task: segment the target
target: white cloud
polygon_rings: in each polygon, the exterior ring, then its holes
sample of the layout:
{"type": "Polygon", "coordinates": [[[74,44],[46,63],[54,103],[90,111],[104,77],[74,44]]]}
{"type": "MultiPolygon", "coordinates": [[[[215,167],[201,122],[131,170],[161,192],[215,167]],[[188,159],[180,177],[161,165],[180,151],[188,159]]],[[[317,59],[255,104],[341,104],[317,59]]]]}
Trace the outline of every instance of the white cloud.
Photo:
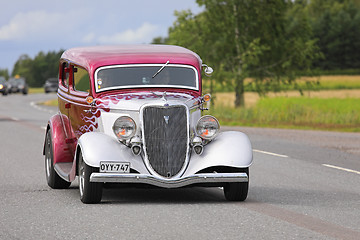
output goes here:
{"type": "Polygon", "coordinates": [[[96,35],[92,32],[93,33],[90,33],[84,36],[82,40],[84,43],[92,43],[95,39],[96,35]]]}
{"type": "Polygon", "coordinates": [[[49,36],[60,32],[58,31],[67,29],[64,22],[64,17],[59,13],[50,13],[43,11],[34,11],[32,12],[24,13],[20,12],[13,17],[7,25],[0,27],[0,40],[17,40],[43,38],[49,38],[49,36]]]}
{"type": "Polygon", "coordinates": [[[83,39],[83,41],[87,43],[91,42],[95,42],[101,44],[117,44],[136,43],[140,43],[149,42],[151,41],[153,37],[157,36],[157,32],[159,28],[157,25],[154,25],[147,22],[145,22],[139,28],[135,29],[128,29],[128,30],[110,35],[104,35],[96,36],[96,34],[92,33],[87,34],[83,39]]]}

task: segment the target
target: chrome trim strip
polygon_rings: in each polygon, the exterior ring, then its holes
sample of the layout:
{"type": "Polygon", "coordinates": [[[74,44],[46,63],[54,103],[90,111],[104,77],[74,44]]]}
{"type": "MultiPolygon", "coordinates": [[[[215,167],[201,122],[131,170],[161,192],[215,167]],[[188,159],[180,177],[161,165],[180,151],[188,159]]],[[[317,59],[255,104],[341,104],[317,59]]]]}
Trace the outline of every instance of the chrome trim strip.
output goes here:
{"type": "MultiPolygon", "coordinates": [[[[121,65],[117,65],[103,66],[96,69],[94,75],[95,88],[95,92],[97,93],[110,90],[122,89],[135,88],[144,88],[144,85],[129,85],[112,87],[104,88],[100,90],[98,90],[98,84],[96,80],[99,71],[104,69],[115,68],[137,67],[156,66],[161,67],[165,64],[119,64],[121,65]]],[[[180,64],[168,64],[167,66],[171,67],[188,68],[192,69],[194,71],[195,75],[196,86],[194,87],[187,86],[183,85],[146,85],[146,87],[150,88],[158,88],[156,87],[165,88],[172,88],[191,89],[197,91],[199,91],[199,75],[197,70],[194,66],[190,65],[180,64]]]]}
{"type": "Polygon", "coordinates": [[[189,176],[184,178],[172,179],[163,179],[157,178],[151,175],[141,174],[125,174],[103,173],[92,173],[90,177],[90,182],[101,182],[124,183],[137,183],[148,184],[160,187],[167,188],[174,188],[183,187],[191,184],[200,183],[215,183],[238,182],[247,182],[249,181],[247,173],[217,173],[197,174],[189,176]]]}

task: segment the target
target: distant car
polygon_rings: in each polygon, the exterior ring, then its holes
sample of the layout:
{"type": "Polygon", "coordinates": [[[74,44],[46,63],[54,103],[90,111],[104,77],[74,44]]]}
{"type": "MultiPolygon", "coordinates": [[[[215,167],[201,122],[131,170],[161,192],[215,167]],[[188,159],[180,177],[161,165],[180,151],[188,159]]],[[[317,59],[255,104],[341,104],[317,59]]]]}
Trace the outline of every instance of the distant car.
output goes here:
{"type": "Polygon", "coordinates": [[[28,86],[26,82],[25,78],[19,77],[18,76],[14,78],[10,78],[8,82],[9,86],[9,93],[17,93],[19,92],[24,94],[24,95],[28,94],[28,86]]]}
{"type": "Polygon", "coordinates": [[[47,79],[44,85],[44,89],[45,93],[56,92],[57,92],[58,88],[58,86],[59,80],[56,78],[50,78],[48,79],[47,79]]]}
{"type": "Polygon", "coordinates": [[[18,85],[15,78],[10,78],[8,81],[8,93],[16,93],[20,90],[18,90],[18,85]]]}
{"type": "Polygon", "coordinates": [[[119,185],[124,186],[152,186],[164,188],[176,188],[197,186],[206,187],[222,187],[226,199],[232,201],[243,201],[247,198],[249,181],[249,167],[252,163],[252,148],[248,137],[243,133],[236,131],[219,132],[220,125],[216,117],[202,114],[211,98],[209,94],[202,95],[202,71],[209,75],[213,70],[204,64],[197,54],[183,47],[164,45],[126,45],[124,46],[100,46],[69,49],[63,53],[59,63],[58,113],[51,117],[47,125],[43,153],[45,157],[45,172],[48,185],[53,189],[68,188],[78,175],[80,198],[83,203],[97,203],[101,201],[103,186],[119,185]]]}
{"type": "Polygon", "coordinates": [[[8,89],[8,83],[7,83],[5,78],[1,76],[0,77],[0,91],[3,95],[7,95],[9,90],[8,89]]]}

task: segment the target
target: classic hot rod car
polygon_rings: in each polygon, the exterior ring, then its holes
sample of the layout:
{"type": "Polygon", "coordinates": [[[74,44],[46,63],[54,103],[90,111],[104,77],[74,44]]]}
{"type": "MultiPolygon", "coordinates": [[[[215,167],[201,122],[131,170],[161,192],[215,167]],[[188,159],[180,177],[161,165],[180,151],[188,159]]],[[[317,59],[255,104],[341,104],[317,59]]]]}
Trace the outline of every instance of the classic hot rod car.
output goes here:
{"type": "Polygon", "coordinates": [[[108,185],[129,186],[151,186],[163,188],[175,188],[196,186],[211,187],[223,187],[226,200],[241,201],[247,199],[249,180],[249,167],[252,163],[252,149],[250,141],[244,133],[232,131],[219,133],[219,122],[215,117],[201,114],[205,110],[205,105],[210,99],[210,94],[202,95],[202,70],[207,74],[211,74],[212,69],[204,64],[198,55],[191,51],[182,47],[165,45],[127,45],[123,46],[100,46],[69,49],[63,53],[59,64],[58,113],[51,117],[47,126],[44,147],[46,177],[48,185],[55,189],[68,188],[78,175],[81,201],[85,203],[97,203],[101,201],[103,187],[108,185]]]}

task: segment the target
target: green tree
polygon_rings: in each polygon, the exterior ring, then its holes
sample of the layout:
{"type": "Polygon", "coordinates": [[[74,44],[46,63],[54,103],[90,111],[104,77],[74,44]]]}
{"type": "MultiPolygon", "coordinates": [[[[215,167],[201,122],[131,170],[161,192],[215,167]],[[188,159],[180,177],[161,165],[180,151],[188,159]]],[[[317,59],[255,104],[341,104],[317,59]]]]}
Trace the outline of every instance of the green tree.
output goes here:
{"type": "Polygon", "coordinates": [[[63,51],[63,50],[57,51],[59,52],[52,51],[45,53],[41,51],[36,55],[34,59],[32,59],[27,55],[22,55],[15,64],[12,74],[13,76],[18,75],[25,77],[29,86],[36,87],[41,87],[45,82],[48,78],[56,77],[58,73],[58,68],[59,60],[63,51]]]}
{"type": "Polygon", "coordinates": [[[9,73],[8,69],[0,69],[0,76],[6,77],[4,78],[7,79],[9,78],[9,73]]]}
{"type": "Polygon", "coordinates": [[[166,43],[168,39],[166,38],[161,37],[157,37],[152,40],[152,44],[166,44],[166,43]]]}
{"type": "Polygon", "coordinates": [[[32,71],[33,66],[32,68],[33,63],[31,58],[28,55],[24,54],[22,55],[21,55],[15,64],[12,72],[12,76],[19,75],[26,78],[27,82],[30,86],[32,86],[34,81],[32,71]]]}
{"type": "Polygon", "coordinates": [[[204,11],[198,15],[194,15],[189,11],[176,13],[177,19],[173,26],[169,29],[169,38],[167,43],[181,45],[191,49],[198,53],[208,62],[214,65],[219,74],[215,76],[220,81],[229,80],[234,83],[236,97],[235,106],[244,106],[244,79],[250,76],[253,80],[252,84],[259,94],[263,94],[270,90],[278,90],[280,84],[294,84],[299,69],[308,70],[313,60],[317,55],[316,41],[312,39],[310,25],[308,19],[299,3],[293,3],[292,1],[276,0],[269,1],[255,0],[250,1],[246,0],[197,0],[198,5],[206,7],[204,11]]]}
{"type": "MultiPolygon", "coordinates": [[[[221,64],[218,60],[219,56],[217,54],[216,49],[211,47],[215,44],[216,40],[212,38],[210,31],[205,22],[205,16],[203,12],[197,15],[191,14],[193,13],[189,10],[177,12],[176,10],[175,15],[177,20],[172,27],[169,28],[169,36],[164,43],[174,45],[178,45],[186,47],[194,51],[200,55],[204,59],[206,59],[206,64],[210,65],[216,69],[221,69],[220,63],[221,64]]],[[[222,76],[223,71],[215,71],[214,77],[220,81],[224,79],[222,76]]],[[[213,80],[211,77],[210,82],[210,94],[214,93],[213,92],[213,80]]]]}
{"type": "Polygon", "coordinates": [[[352,0],[330,0],[326,1],[318,0],[312,0],[307,7],[307,11],[311,17],[314,36],[319,39],[319,48],[326,58],[319,61],[315,61],[314,66],[326,70],[339,69],[356,69],[360,67],[360,4],[352,0]]]}

